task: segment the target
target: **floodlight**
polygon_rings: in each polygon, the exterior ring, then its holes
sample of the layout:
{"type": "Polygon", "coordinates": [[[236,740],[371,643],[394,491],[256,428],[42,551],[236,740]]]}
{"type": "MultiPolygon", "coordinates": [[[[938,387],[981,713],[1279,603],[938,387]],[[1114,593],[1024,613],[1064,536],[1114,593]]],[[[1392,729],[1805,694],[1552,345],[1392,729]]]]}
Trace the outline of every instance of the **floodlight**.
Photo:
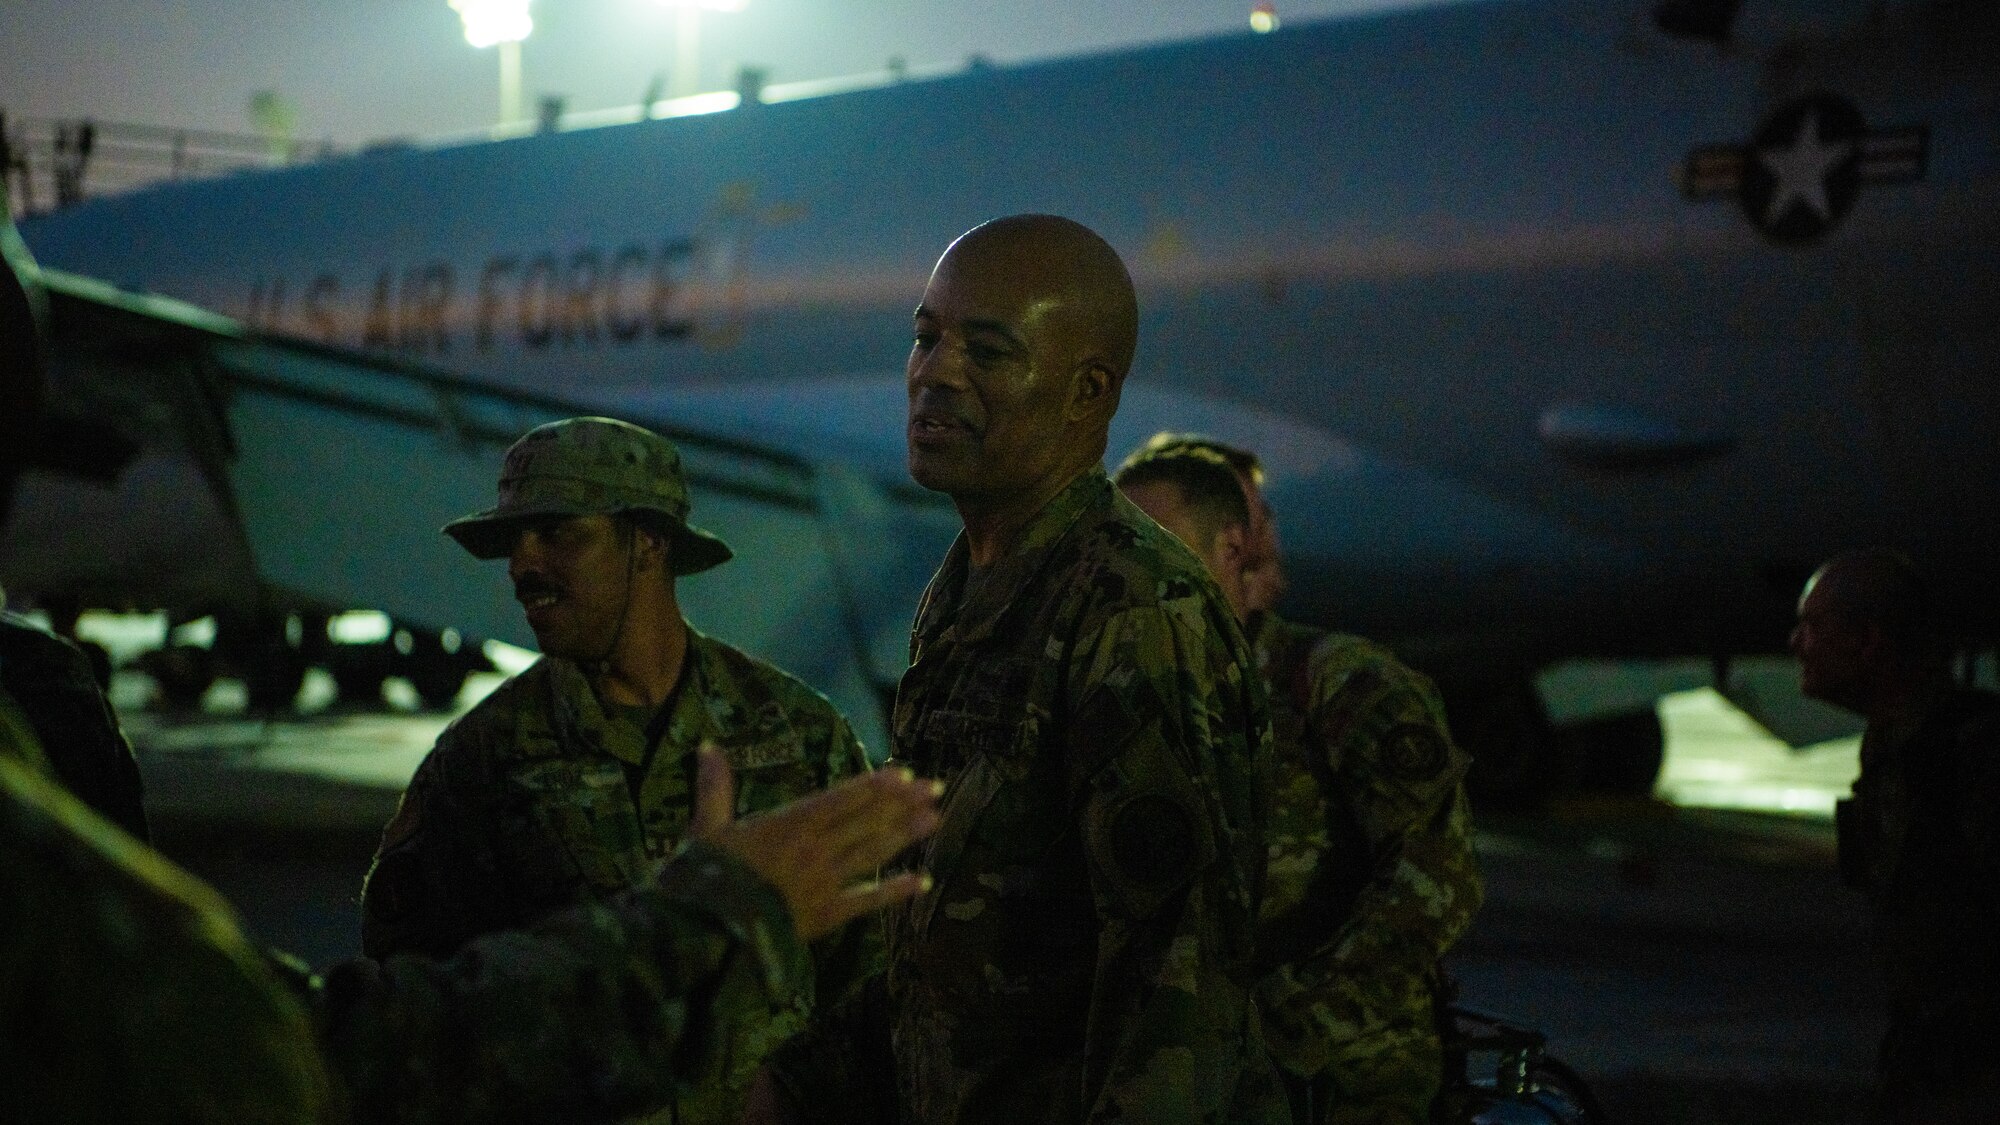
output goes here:
{"type": "Polygon", "coordinates": [[[474,48],[483,48],[511,42],[519,42],[530,36],[533,26],[529,11],[530,0],[449,0],[450,7],[460,15],[466,40],[474,48]]]}

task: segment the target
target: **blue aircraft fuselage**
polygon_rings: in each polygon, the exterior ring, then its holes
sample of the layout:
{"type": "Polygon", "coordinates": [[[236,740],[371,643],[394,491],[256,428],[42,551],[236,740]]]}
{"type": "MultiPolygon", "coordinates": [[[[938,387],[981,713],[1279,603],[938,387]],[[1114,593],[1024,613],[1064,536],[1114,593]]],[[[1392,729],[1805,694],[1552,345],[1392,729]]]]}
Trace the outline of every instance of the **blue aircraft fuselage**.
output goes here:
{"type": "Polygon", "coordinates": [[[106,197],[22,224],[42,264],[167,293],[285,333],[406,354],[498,384],[552,391],[847,459],[887,477],[901,472],[902,358],[927,270],[952,237],[983,219],[1019,211],[1061,212],[1094,227],[1124,254],[1141,289],[1142,342],[1111,456],[1157,427],[1199,428],[1255,446],[1270,459],[1300,613],[1398,637],[1463,635],[1504,621],[1539,656],[1598,651],[1701,652],[1776,646],[1801,567],[1857,543],[1894,543],[1934,560],[1965,619],[1994,630],[2000,601],[1977,577],[2000,546],[2000,71],[1989,19],[1966,5],[1898,5],[1886,20],[1775,21],[1764,41],[1724,50],[1660,33],[1640,0],[1500,0],[1330,22],[687,116],[445,148],[401,148],[106,197]]]}

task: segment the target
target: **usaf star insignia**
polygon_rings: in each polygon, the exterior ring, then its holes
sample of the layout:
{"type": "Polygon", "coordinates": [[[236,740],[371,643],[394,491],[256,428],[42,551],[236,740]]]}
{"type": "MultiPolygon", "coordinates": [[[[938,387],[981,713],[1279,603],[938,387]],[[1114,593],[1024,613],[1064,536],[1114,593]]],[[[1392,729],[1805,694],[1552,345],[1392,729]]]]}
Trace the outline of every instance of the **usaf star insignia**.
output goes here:
{"type": "Polygon", "coordinates": [[[1747,144],[1710,145],[1692,151],[1679,173],[1683,194],[1691,200],[1734,196],[1751,224],[1768,239],[1781,244],[1810,244],[1836,227],[1853,209],[1862,185],[1910,182],[1922,179],[1927,165],[1929,134],[1924,126],[1869,131],[1859,108],[1846,98],[1819,92],[1782,103],[1768,115],[1747,144]]]}

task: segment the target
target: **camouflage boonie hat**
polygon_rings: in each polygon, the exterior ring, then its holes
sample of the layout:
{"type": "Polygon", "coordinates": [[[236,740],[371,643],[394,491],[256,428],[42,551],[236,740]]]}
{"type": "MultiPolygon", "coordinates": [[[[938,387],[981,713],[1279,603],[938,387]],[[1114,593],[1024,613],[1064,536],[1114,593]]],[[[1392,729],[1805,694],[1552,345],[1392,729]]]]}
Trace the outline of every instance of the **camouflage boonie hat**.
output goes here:
{"type": "Polygon", "coordinates": [[[718,538],[687,523],[690,502],[679,453],[669,440],[639,426],[606,417],[581,417],[538,425],[508,449],[499,483],[499,503],[493,508],[452,521],[441,530],[479,559],[508,556],[521,526],[531,521],[556,517],[647,511],[664,516],[672,538],[669,564],[674,575],[688,575],[712,568],[733,557],[730,548],[718,538]]]}

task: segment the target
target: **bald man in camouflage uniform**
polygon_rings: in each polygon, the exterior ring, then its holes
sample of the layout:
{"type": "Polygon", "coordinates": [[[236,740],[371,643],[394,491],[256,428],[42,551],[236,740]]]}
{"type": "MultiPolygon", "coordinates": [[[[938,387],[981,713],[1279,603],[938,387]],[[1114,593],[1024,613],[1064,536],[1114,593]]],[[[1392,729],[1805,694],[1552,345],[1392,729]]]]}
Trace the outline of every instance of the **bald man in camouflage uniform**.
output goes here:
{"type": "MultiPolygon", "coordinates": [[[[821,695],[782,672],[686,625],[675,598],[675,579],[719,565],[731,556],[720,540],[687,524],[688,500],[678,452],[664,437],[613,419],[580,418],[537,427],[508,450],[496,508],[455,521],[444,529],[477,558],[509,557],[509,572],[545,656],[451,725],[419,768],[386,832],[364,892],[363,950],[374,958],[408,950],[446,956],[477,935],[529,925],[550,912],[646,883],[685,838],[691,811],[694,752],[704,741],[719,746],[740,778],[738,810],[747,813],[775,806],[869,769],[848,723],[821,695]]],[[[768,1050],[806,1025],[813,1002],[839,1000],[880,967],[880,927],[858,926],[815,946],[816,984],[769,1011],[765,1022],[739,1021],[714,1073],[687,1081],[662,1121],[734,1122],[741,1092],[768,1050]]]]}
{"type": "Polygon", "coordinates": [[[1295,1114],[1311,1125],[1426,1125],[1443,1073],[1435,1007],[1437,961],[1465,930],[1483,897],[1462,781],[1469,761],[1449,737],[1441,702],[1429,680],[1362,638],[1287,622],[1258,602],[1260,593],[1282,587],[1255,572],[1278,564],[1254,524],[1260,503],[1255,458],[1219,444],[1166,434],[1129,457],[1116,476],[1129,498],[1196,549],[1245,623],[1269,696],[1277,751],[1259,958],[1266,974],[1258,993],[1266,1044],[1292,1081],[1295,1114]]]}
{"type": "Polygon", "coordinates": [[[890,964],[885,983],[842,1034],[817,1034],[782,1051],[766,1120],[922,1123],[1258,1122],[1282,1103],[1253,1100],[1272,1091],[1247,1002],[1261,857],[1262,771],[1269,737],[1249,652],[1212,583],[1185,549],[1118,497],[1101,468],[1105,437],[1132,354],[1136,317],[1129,278],[1109,245],[1076,223],[1048,216],[1014,216],[968,231],[940,258],[919,308],[908,366],[910,471],[920,485],[951,495],[965,526],[921,601],[893,717],[895,760],[947,781],[943,828],[921,855],[937,886],[889,916],[890,964]]]}
{"type": "Polygon", "coordinates": [[[676,1075],[707,1070],[732,1021],[797,1002],[813,976],[802,941],[919,890],[920,876],[857,889],[853,882],[935,826],[934,787],[886,772],[741,824],[729,824],[732,801],[720,754],[705,754],[696,840],[647,885],[549,917],[531,931],[487,936],[446,962],[415,956],[342,962],[321,979],[256,952],[216,892],[96,814],[60,786],[18,724],[0,722],[0,1042],[0,1121],[185,1125],[425,1125],[602,1120],[669,1101],[676,1075]]]}

